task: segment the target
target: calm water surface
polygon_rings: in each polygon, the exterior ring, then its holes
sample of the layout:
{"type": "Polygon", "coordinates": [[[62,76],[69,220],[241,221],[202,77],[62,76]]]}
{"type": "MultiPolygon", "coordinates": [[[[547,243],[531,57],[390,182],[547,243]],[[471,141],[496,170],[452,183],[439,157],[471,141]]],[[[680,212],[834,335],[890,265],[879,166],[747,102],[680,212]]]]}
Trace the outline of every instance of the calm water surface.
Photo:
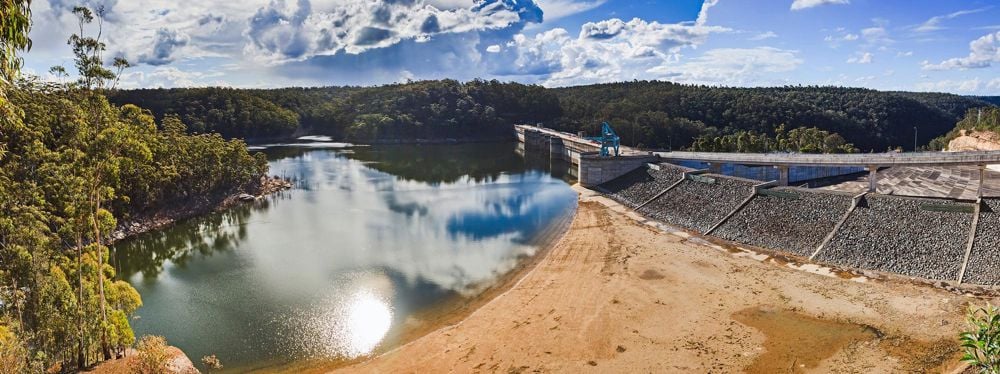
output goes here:
{"type": "Polygon", "coordinates": [[[120,277],[134,284],[145,302],[132,324],[138,336],[149,334],[163,335],[197,362],[204,355],[216,354],[230,372],[306,359],[336,359],[361,357],[390,342],[412,316],[456,297],[469,297],[539,249],[538,240],[562,228],[576,209],[576,195],[558,172],[553,175],[547,161],[530,162],[515,154],[515,143],[434,146],[393,146],[334,149],[296,146],[267,149],[272,173],[296,180],[296,188],[256,203],[181,223],[165,230],[121,242],[115,247],[120,277]]]}

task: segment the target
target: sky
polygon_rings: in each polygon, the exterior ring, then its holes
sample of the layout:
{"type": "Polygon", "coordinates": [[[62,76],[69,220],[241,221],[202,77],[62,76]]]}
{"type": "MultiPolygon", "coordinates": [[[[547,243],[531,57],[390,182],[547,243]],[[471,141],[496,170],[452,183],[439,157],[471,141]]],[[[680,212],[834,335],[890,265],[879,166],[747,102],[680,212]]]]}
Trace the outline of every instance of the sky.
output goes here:
{"type": "Polygon", "coordinates": [[[371,85],[427,79],[494,79],[556,87],[639,79],[722,86],[832,85],[891,90],[948,92],[969,95],[1000,95],[1000,0],[660,0],[237,0],[36,0],[32,2],[34,47],[25,56],[25,72],[54,80],[48,69],[57,64],[73,70],[72,52],[65,41],[80,28],[70,10],[79,4],[106,9],[103,35],[108,46],[105,58],[124,57],[134,65],[122,75],[122,88],[212,86],[257,87],[371,85]]]}

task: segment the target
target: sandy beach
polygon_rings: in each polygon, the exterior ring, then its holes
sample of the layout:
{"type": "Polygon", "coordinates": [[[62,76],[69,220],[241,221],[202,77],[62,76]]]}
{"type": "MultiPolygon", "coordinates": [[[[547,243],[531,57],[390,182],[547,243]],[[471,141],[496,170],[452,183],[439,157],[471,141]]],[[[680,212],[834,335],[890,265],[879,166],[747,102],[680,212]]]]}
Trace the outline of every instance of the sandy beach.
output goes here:
{"type": "Polygon", "coordinates": [[[580,205],[567,234],[516,282],[455,322],[370,359],[338,369],[345,372],[425,373],[430,372],[764,372],[960,372],[956,334],[964,327],[963,314],[970,303],[984,304],[988,298],[966,296],[894,277],[869,278],[845,276],[839,272],[797,270],[776,261],[723,249],[695,236],[667,232],[645,224],[616,203],[581,189],[580,205]]]}

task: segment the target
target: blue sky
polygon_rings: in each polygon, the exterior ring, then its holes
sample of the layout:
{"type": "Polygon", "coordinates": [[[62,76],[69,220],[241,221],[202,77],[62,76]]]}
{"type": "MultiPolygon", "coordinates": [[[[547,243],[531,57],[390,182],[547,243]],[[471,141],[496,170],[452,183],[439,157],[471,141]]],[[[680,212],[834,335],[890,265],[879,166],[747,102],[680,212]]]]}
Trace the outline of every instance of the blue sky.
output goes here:
{"type": "MultiPolygon", "coordinates": [[[[124,56],[136,65],[123,76],[123,87],[160,87],[211,86],[264,87],[381,84],[408,80],[450,78],[463,80],[481,78],[559,86],[642,79],[725,86],[838,85],[890,90],[935,91],[982,95],[1000,95],[1000,1],[864,0],[719,0],[697,1],[549,0],[244,0],[236,2],[171,0],[81,0],[86,4],[109,9],[105,26],[110,56],[124,56]]],[[[57,64],[72,68],[71,52],[64,42],[77,26],[68,11],[78,0],[37,0],[33,2],[35,47],[26,57],[26,71],[46,77],[49,67],[57,64]]]]}

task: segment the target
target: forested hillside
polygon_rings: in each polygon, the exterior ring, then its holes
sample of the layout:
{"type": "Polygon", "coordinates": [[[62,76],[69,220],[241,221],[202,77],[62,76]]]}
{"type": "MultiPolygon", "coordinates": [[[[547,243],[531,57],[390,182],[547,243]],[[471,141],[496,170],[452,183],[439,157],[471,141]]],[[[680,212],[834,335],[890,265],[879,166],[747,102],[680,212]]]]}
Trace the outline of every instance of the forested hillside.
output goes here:
{"type": "MultiPolygon", "coordinates": [[[[80,72],[80,80],[66,85],[17,80],[20,61],[15,54],[29,48],[30,11],[26,2],[4,3],[0,20],[0,120],[0,322],[0,373],[68,373],[101,361],[120,357],[137,341],[130,324],[134,312],[143,304],[138,292],[118,276],[109,259],[109,244],[119,223],[141,213],[211,204],[222,197],[254,187],[268,169],[263,155],[251,155],[241,140],[225,140],[217,134],[189,135],[177,116],[165,116],[158,124],[147,111],[133,105],[113,105],[105,98],[129,62],[117,57],[111,67],[103,65],[104,42],[98,37],[78,33],[69,40],[80,72]]],[[[71,13],[80,21],[80,31],[103,13],[76,6],[71,13]]]]}
{"type": "Polygon", "coordinates": [[[839,136],[862,151],[882,151],[895,147],[912,148],[915,128],[920,146],[949,131],[969,108],[991,105],[983,98],[936,93],[886,92],[857,88],[792,86],[767,88],[735,88],[698,86],[652,81],[639,81],[550,89],[532,85],[475,80],[467,83],[445,80],[368,87],[291,88],[268,90],[246,90],[217,88],[149,89],[116,92],[111,99],[118,104],[131,103],[152,110],[158,119],[167,114],[177,114],[193,132],[217,132],[225,136],[252,140],[304,134],[321,134],[356,142],[404,142],[419,139],[492,139],[508,136],[512,123],[541,123],[559,130],[595,132],[602,121],[610,121],[627,144],[658,148],[691,148],[698,138],[721,144],[727,137],[744,133],[773,138],[778,127],[784,124],[785,129],[814,128],[839,136]]]}
{"type": "Polygon", "coordinates": [[[403,142],[418,139],[494,139],[510,136],[511,124],[525,122],[549,122],[561,115],[559,102],[553,94],[538,86],[475,80],[465,83],[448,80],[370,87],[291,88],[271,90],[245,90],[214,88],[174,89],[149,89],[118,92],[111,97],[118,104],[132,103],[150,109],[158,117],[168,114],[177,114],[195,132],[217,132],[227,137],[253,138],[268,138],[291,135],[296,131],[334,136],[339,139],[362,142],[403,142]]]}
{"type": "Polygon", "coordinates": [[[840,135],[863,151],[883,151],[891,147],[912,148],[915,126],[918,131],[918,144],[925,144],[931,139],[949,131],[968,108],[989,105],[982,101],[952,94],[882,92],[868,89],[831,87],[808,87],[740,88],[694,86],[663,82],[638,81],[554,89],[564,109],[564,117],[556,127],[564,130],[591,129],[595,121],[610,120],[628,144],[640,143],[652,147],[687,147],[698,135],[692,136],[691,129],[697,129],[709,137],[735,133],[740,130],[773,135],[776,127],[783,124],[789,130],[801,127],[813,127],[840,135]],[[683,120],[689,121],[680,126],[672,124],[683,120]],[[651,121],[648,117],[656,117],[660,120],[651,121]]]}

